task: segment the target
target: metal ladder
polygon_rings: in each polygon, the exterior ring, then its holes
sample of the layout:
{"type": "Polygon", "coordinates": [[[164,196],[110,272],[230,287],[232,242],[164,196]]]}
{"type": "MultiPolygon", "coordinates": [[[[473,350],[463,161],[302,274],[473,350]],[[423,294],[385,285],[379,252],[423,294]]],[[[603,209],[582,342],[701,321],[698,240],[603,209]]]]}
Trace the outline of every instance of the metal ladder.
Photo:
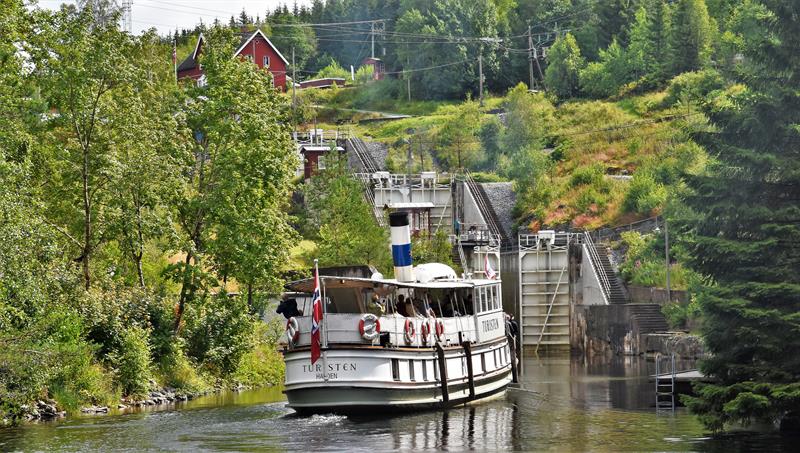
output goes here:
{"type": "Polygon", "coordinates": [[[655,357],[655,379],[656,409],[656,413],[666,411],[674,412],[675,408],[675,377],[676,373],[675,366],[675,356],[673,352],[669,357],[663,357],[657,353],[655,357]]]}

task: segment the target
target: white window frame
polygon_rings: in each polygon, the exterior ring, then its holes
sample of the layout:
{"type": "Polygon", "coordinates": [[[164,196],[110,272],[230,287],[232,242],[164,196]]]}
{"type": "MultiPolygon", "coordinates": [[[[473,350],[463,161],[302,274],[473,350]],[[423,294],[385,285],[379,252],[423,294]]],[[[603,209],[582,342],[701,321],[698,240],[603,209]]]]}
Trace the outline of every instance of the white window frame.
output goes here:
{"type": "Polygon", "coordinates": [[[262,66],[265,67],[269,67],[270,65],[270,58],[268,55],[264,55],[262,58],[262,66]]]}

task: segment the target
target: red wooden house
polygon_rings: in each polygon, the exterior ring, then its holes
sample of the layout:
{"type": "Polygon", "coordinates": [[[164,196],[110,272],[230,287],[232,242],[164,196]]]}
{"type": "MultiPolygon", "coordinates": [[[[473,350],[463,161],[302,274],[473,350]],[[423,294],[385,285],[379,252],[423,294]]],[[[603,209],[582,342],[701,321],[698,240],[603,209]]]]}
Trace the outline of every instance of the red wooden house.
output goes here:
{"type": "Polygon", "coordinates": [[[385,75],[385,67],[384,63],[381,59],[373,57],[366,57],[362,62],[362,66],[367,66],[365,65],[373,66],[373,80],[383,80],[385,75]]]}
{"type": "MultiPolygon", "coordinates": [[[[261,68],[269,70],[273,77],[274,86],[284,92],[286,88],[286,78],[288,63],[286,59],[260,29],[250,32],[238,34],[240,41],[233,56],[242,58],[253,62],[261,68]]],[[[198,61],[205,39],[202,33],[198,38],[194,51],[177,67],[177,79],[192,78],[199,84],[204,84],[202,68],[198,61]]]]}

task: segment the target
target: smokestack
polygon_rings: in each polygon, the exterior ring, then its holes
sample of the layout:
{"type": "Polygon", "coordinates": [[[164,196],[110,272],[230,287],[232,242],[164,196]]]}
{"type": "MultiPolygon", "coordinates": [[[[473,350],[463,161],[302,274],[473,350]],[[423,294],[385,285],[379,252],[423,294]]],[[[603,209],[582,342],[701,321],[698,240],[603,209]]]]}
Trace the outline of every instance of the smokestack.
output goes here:
{"type": "Polygon", "coordinates": [[[404,211],[390,213],[389,217],[389,221],[391,229],[391,235],[392,253],[394,265],[394,272],[396,280],[400,282],[411,282],[415,281],[412,264],[411,253],[411,240],[408,213],[404,211]]]}

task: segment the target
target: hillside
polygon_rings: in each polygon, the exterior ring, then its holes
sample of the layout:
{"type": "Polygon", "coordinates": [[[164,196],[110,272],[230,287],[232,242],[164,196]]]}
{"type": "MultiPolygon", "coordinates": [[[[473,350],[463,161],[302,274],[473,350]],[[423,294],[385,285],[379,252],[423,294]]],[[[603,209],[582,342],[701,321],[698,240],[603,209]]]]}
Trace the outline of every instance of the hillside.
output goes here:
{"type": "Polygon", "coordinates": [[[552,227],[584,229],[624,223],[658,214],[681,172],[704,165],[706,155],[689,137],[691,132],[705,127],[706,120],[684,96],[685,87],[678,80],[662,91],[603,100],[572,100],[559,104],[546,94],[529,92],[522,84],[502,96],[489,97],[481,108],[477,102],[394,101],[390,98],[369,99],[379,95],[388,83],[380,82],[365,86],[326,91],[311,90],[300,93],[301,103],[319,105],[323,108],[306,112],[307,118],[332,128],[345,127],[366,139],[386,143],[391,150],[387,165],[392,172],[408,172],[409,146],[412,152],[411,170],[456,171],[460,163],[486,181],[514,180],[519,202],[516,210],[519,226],[534,229],[552,227]],[[415,115],[411,118],[382,122],[359,122],[370,116],[350,109],[368,109],[415,115]]]}

